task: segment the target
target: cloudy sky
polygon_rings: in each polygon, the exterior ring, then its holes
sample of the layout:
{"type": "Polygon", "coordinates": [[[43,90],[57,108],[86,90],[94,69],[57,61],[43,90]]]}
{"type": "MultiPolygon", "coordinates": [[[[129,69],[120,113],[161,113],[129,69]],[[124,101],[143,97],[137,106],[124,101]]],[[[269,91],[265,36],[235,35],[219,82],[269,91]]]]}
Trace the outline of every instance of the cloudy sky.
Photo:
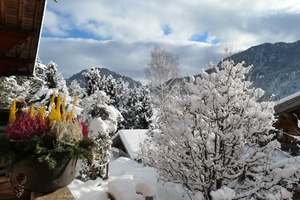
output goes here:
{"type": "Polygon", "coordinates": [[[150,53],[156,43],[167,51],[171,52],[180,57],[180,70],[182,76],[198,74],[202,68],[206,69],[209,62],[218,63],[224,56],[224,50],[227,46],[232,54],[263,43],[294,42],[300,39],[300,2],[296,0],[185,0],[58,0],[58,4],[52,0],[48,1],[45,15],[40,46],[38,54],[42,62],[47,65],[51,60],[58,65],[58,71],[66,78],[85,69],[93,67],[102,67],[145,83],[143,71],[150,59],[150,53]]]}

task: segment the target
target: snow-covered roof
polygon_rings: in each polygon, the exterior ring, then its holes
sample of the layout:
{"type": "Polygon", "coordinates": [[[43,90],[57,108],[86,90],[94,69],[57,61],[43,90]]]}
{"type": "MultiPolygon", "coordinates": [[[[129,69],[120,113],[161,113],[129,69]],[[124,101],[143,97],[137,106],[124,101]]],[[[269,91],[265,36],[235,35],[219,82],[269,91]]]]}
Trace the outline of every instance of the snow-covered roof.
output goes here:
{"type": "Polygon", "coordinates": [[[300,91],[281,99],[276,102],[275,103],[275,111],[277,114],[283,112],[300,105],[300,91]]]}
{"type": "Polygon", "coordinates": [[[140,143],[144,141],[144,139],[147,137],[146,132],[149,130],[145,129],[133,129],[131,130],[119,130],[118,133],[125,148],[130,156],[130,158],[135,159],[140,151],[140,143]]]}

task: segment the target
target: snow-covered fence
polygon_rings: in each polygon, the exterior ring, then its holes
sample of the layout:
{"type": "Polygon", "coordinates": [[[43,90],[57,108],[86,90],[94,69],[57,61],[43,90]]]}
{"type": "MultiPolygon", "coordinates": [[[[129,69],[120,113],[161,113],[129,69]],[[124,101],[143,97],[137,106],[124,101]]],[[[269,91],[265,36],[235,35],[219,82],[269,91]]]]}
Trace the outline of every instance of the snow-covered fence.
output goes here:
{"type": "Polygon", "coordinates": [[[109,198],[112,200],[154,200],[154,199],[157,194],[157,190],[155,185],[144,182],[138,183],[134,189],[131,182],[126,179],[117,179],[110,181],[108,184],[109,198]]]}
{"type": "Polygon", "coordinates": [[[134,188],[128,180],[124,179],[117,179],[110,181],[108,184],[108,190],[113,200],[143,200],[143,196],[136,193],[135,189],[134,188]]]}
{"type": "Polygon", "coordinates": [[[146,182],[141,182],[137,184],[135,188],[136,192],[136,193],[140,194],[144,196],[145,200],[154,200],[154,197],[157,196],[157,190],[156,185],[146,182]]]}

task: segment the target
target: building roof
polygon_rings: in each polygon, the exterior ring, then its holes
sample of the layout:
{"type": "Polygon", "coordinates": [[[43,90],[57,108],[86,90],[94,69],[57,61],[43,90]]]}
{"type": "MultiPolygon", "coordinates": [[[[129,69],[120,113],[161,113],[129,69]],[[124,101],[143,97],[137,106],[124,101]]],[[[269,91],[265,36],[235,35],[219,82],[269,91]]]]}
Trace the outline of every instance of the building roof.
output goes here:
{"type": "Polygon", "coordinates": [[[280,100],[275,103],[275,107],[274,107],[276,115],[284,112],[290,112],[294,110],[295,109],[299,109],[300,101],[300,92],[297,92],[280,100]]]}
{"type": "MultiPolygon", "coordinates": [[[[141,146],[140,146],[147,136],[146,134],[148,131],[148,129],[131,129],[129,130],[119,130],[113,141],[118,142],[117,140],[120,139],[120,141],[124,147],[125,153],[128,153],[129,157],[133,159],[137,158],[138,155],[141,150],[141,146]]],[[[116,146],[116,144],[111,145],[114,146],[116,146]]]]}
{"type": "Polygon", "coordinates": [[[41,30],[45,7],[45,0],[0,0],[0,76],[20,75],[27,76],[33,75],[34,67],[38,49],[41,30]]]}

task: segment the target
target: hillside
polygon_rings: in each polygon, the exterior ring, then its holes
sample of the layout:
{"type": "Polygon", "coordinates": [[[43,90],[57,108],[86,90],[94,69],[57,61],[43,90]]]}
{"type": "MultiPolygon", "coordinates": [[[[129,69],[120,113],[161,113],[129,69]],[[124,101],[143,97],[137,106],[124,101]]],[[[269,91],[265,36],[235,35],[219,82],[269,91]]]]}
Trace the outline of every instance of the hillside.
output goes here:
{"type": "Polygon", "coordinates": [[[273,93],[275,95],[272,100],[276,101],[294,93],[300,91],[300,86],[299,82],[300,78],[300,41],[292,43],[285,43],[281,42],[273,44],[267,43],[252,47],[242,52],[232,55],[230,58],[236,63],[243,61],[245,61],[246,65],[254,65],[254,67],[247,77],[247,80],[253,81],[255,87],[261,88],[266,92],[262,100],[269,100],[273,93]]]}
{"type": "MultiPolygon", "coordinates": [[[[128,88],[140,88],[142,85],[142,83],[138,81],[136,81],[129,77],[121,75],[109,70],[106,68],[95,68],[98,69],[100,71],[100,75],[101,77],[106,76],[112,75],[114,79],[118,80],[116,79],[122,78],[122,79],[128,88]]],[[[78,83],[79,83],[81,87],[85,87],[85,81],[83,76],[82,73],[87,71],[87,69],[85,69],[80,72],[73,75],[70,78],[66,79],[67,86],[69,86],[71,82],[75,79],[76,79],[78,83]]]]}
{"type": "MultiPolygon", "coordinates": [[[[287,43],[281,42],[273,44],[267,43],[255,46],[231,56],[229,57],[236,63],[245,61],[246,65],[254,65],[253,70],[248,74],[247,79],[254,82],[254,86],[261,88],[266,92],[262,99],[263,100],[268,100],[272,97],[272,101],[276,101],[299,91],[300,91],[300,84],[298,83],[300,79],[300,40],[293,43],[287,43]]],[[[101,77],[111,75],[116,79],[121,78],[129,88],[139,88],[142,84],[138,81],[133,80],[132,78],[120,75],[105,68],[97,68],[100,72],[101,77]]],[[[82,73],[88,70],[84,70],[66,79],[68,86],[75,78],[84,88],[84,80],[82,73]]],[[[183,79],[178,79],[179,81],[183,79]]]]}

